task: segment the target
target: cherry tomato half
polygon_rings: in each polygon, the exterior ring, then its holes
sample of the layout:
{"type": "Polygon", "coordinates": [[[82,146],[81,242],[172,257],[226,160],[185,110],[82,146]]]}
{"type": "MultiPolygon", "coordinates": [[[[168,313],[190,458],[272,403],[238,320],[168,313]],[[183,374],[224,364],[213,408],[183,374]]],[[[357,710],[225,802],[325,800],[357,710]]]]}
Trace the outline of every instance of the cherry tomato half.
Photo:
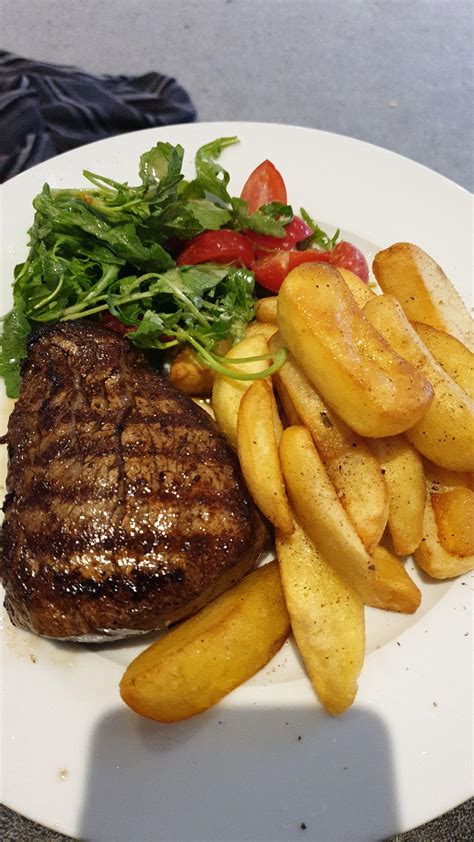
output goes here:
{"type": "Polygon", "coordinates": [[[207,262],[213,262],[221,264],[236,263],[245,265],[247,268],[251,268],[254,258],[254,249],[252,244],[246,237],[239,233],[228,229],[222,229],[214,231],[205,231],[191,240],[178,257],[177,266],[192,265],[207,262]]]}
{"type": "Polygon", "coordinates": [[[263,205],[274,202],[278,202],[283,204],[287,204],[287,194],[285,184],[281,175],[274,165],[269,160],[265,160],[251,173],[246,182],[241,193],[241,198],[247,202],[249,213],[254,213],[263,205]]]}
{"type": "Polygon", "coordinates": [[[253,243],[257,257],[262,256],[271,251],[280,250],[289,250],[295,245],[308,237],[312,234],[311,228],[299,217],[295,216],[285,227],[286,232],[284,238],[280,238],[268,235],[260,234],[247,229],[245,236],[253,243]]]}
{"type": "Polygon", "coordinates": [[[329,262],[336,267],[348,269],[358,276],[361,280],[367,283],[369,279],[369,271],[367,263],[363,254],[357,247],[350,243],[345,241],[340,241],[330,253],[330,257],[329,262]]]}
{"type": "Polygon", "coordinates": [[[287,274],[297,266],[307,262],[324,262],[329,263],[330,252],[310,250],[304,251],[282,251],[257,259],[252,266],[256,279],[261,286],[273,292],[277,292],[287,274]]]}
{"type": "Polygon", "coordinates": [[[108,311],[104,311],[102,314],[102,325],[107,328],[121,335],[126,335],[126,334],[136,330],[136,326],[128,326],[119,321],[119,320],[108,311]]]}

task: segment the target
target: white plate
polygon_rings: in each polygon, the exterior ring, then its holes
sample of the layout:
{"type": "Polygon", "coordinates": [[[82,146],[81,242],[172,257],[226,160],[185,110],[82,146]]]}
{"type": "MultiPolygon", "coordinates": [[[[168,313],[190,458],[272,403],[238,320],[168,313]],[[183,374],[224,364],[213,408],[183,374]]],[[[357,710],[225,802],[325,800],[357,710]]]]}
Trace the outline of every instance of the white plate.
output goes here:
{"type": "MultiPolygon", "coordinates": [[[[379,839],[423,823],[468,798],[471,793],[471,636],[472,581],[467,576],[448,584],[421,583],[424,603],[414,618],[368,610],[368,652],[354,709],[338,720],[326,715],[316,701],[290,643],[269,666],[208,713],[183,724],[162,726],[135,717],[120,701],[117,687],[123,668],[144,643],[130,643],[99,648],[55,644],[13,628],[6,617],[3,624],[3,801],[10,807],[43,824],[75,837],[105,840],[284,840],[304,838],[329,842],[379,839]]],[[[3,187],[3,312],[7,307],[13,266],[26,254],[26,231],[32,219],[31,200],[46,181],[55,187],[80,185],[83,167],[123,180],[136,181],[139,154],[160,139],[184,144],[189,173],[196,148],[219,135],[238,135],[242,145],[226,150],[221,160],[231,173],[231,192],[238,194],[247,174],[268,156],[284,174],[291,203],[304,207],[331,230],[340,225],[345,237],[361,245],[370,259],[376,250],[399,240],[414,241],[436,258],[466,298],[470,279],[470,196],[441,176],[395,154],[354,140],[309,129],[262,124],[190,124],[144,131],[86,146],[47,162],[12,180],[3,187]]]]}

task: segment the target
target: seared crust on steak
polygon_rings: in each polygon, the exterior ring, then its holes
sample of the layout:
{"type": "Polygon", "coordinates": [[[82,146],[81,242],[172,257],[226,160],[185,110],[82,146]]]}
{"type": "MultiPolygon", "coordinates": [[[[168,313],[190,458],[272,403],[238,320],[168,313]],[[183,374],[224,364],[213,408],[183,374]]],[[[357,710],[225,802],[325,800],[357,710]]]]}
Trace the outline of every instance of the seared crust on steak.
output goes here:
{"type": "Polygon", "coordinates": [[[30,341],[19,397],[8,424],[9,467],[4,508],[2,577],[6,592],[5,603],[14,624],[57,639],[109,634],[117,636],[160,628],[192,612],[244,575],[255,563],[265,544],[265,531],[246,488],[234,453],[209,416],[187,397],[174,390],[125,339],[93,323],[64,323],[42,329],[30,341]]]}

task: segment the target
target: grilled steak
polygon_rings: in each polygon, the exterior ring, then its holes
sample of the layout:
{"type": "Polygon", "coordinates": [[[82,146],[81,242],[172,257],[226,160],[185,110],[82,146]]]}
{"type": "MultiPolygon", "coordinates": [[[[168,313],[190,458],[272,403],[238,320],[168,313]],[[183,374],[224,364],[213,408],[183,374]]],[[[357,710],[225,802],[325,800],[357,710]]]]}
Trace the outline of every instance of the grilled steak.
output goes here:
{"type": "Polygon", "coordinates": [[[6,592],[5,604],[14,624],[53,638],[96,640],[160,628],[191,613],[245,574],[254,564],[264,546],[264,529],[248,494],[234,453],[209,416],[188,398],[174,390],[126,340],[94,323],[64,323],[43,329],[30,340],[19,397],[8,425],[9,468],[4,506],[2,579],[6,592]]]}

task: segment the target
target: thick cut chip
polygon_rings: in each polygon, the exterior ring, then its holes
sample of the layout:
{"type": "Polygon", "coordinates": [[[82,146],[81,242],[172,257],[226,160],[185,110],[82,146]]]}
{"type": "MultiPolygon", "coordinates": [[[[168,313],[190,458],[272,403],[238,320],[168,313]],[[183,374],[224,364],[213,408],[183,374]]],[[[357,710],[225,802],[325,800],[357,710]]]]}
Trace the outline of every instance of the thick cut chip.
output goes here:
{"type": "Polygon", "coordinates": [[[259,322],[277,325],[277,296],[271,296],[259,300],[255,306],[255,310],[256,318],[259,322]]]}
{"type": "Polygon", "coordinates": [[[375,294],[366,283],[359,278],[356,274],[349,270],[344,268],[338,268],[338,272],[342,277],[351,292],[359,307],[362,308],[375,294]]]}
{"type": "Polygon", "coordinates": [[[280,455],[283,473],[290,501],[303,528],[323,556],[357,593],[365,601],[370,601],[373,591],[373,581],[375,577],[371,569],[371,559],[345,512],[314,445],[309,431],[304,427],[293,426],[284,430],[280,444],[280,455]]]}
{"type": "MultiPolygon", "coordinates": [[[[444,539],[448,546],[464,552],[469,548],[472,538],[471,527],[462,519],[462,515],[459,511],[455,511],[456,505],[459,505],[459,497],[456,493],[457,489],[453,489],[442,494],[428,497],[425,508],[423,536],[422,540],[414,555],[416,562],[423,571],[433,578],[442,580],[452,578],[466,573],[474,568],[474,552],[468,555],[451,553],[442,543],[438,530],[437,518],[433,506],[433,497],[440,496],[453,495],[451,501],[437,502],[438,514],[444,539]],[[469,531],[466,539],[464,536],[464,530],[469,531]]],[[[472,503],[465,508],[472,508],[472,503]]]]}
{"type": "Polygon", "coordinates": [[[271,385],[265,381],[255,381],[242,398],[238,414],[237,447],[240,464],[249,490],[258,507],[272,524],[286,534],[293,532],[293,521],[290,510],[279,459],[278,446],[283,431],[271,385]]]}
{"type": "Polygon", "coordinates": [[[342,506],[330,481],[307,429],[303,427],[288,427],[283,433],[280,444],[280,455],[287,491],[296,515],[304,530],[324,558],[366,604],[396,611],[406,611],[407,575],[402,565],[396,559],[397,567],[384,558],[381,565],[376,558],[377,548],[373,555],[368,554],[342,506]]]}
{"type": "Polygon", "coordinates": [[[374,274],[383,292],[396,297],[410,320],[425,323],[455,336],[474,352],[474,335],[471,317],[456,289],[438,264],[418,246],[408,243],[397,243],[375,255],[373,266],[374,274]]]}
{"type": "MultiPolygon", "coordinates": [[[[217,422],[231,443],[237,446],[237,425],[238,413],[241,399],[251,384],[253,380],[238,380],[219,374],[215,377],[212,395],[212,405],[217,422]]],[[[269,359],[261,359],[251,362],[232,364],[233,360],[268,355],[268,345],[265,337],[260,334],[256,334],[245,338],[232,347],[226,355],[226,360],[236,372],[241,372],[245,374],[263,372],[269,365],[269,359]]]]}
{"type": "Polygon", "coordinates": [[[451,471],[435,464],[429,460],[425,459],[423,461],[427,490],[429,494],[453,489],[459,487],[474,489],[474,474],[469,472],[455,471],[451,471]]]}
{"type": "Polygon", "coordinates": [[[278,331],[277,325],[266,322],[257,321],[253,321],[248,324],[246,330],[246,338],[257,334],[264,336],[267,341],[278,331]]]}
{"type": "Polygon", "coordinates": [[[199,397],[206,397],[211,395],[214,381],[214,372],[198,360],[196,353],[192,347],[186,346],[176,356],[170,366],[170,381],[175,388],[189,395],[199,397]]]}
{"type": "Polygon", "coordinates": [[[133,660],[120,682],[120,692],[123,700],[137,713],[160,722],[173,722],[191,717],[209,708],[264,666],[282,646],[290,631],[290,622],[282,588],[278,564],[273,561],[255,571],[188,620],[173,629],[133,660]]]}
{"type": "Polygon", "coordinates": [[[401,355],[427,377],[434,389],[434,399],[422,418],[415,425],[405,432],[406,437],[424,456],[443,467],[452,470],[474,470],[474,402],[442,368],[426,347],[408,320],[399,303],[393,296],[384,295],[375,297],[365,305],[364,311],[369,319],[401,355]]]}
{"type": "Polygon", "coordinates": [[[375,437],[397,434],[414,425],[424,414],[432,399],[433,390],[426,378],[396,352],[374,327],[362,312],[339,272],[328,265],[308,262],[288,274],[283,283],[278,296],[278,324],[284,343],[294,355],[303,371],[325,400],[350,427],[362,436],[375,437]]]}
{"type": "Polygon", "coordinates": [[[429,325],[414,321],[413,326],[421,339],[432,355],[447,373],[470,397],[474,399],[474,354],[460,341],[453,336],[437,329],[429,325]]]}
{"type": "Polygon", "coordinates": [[[299,524],[295,523],[294,533],[290,537],[277,533],[276,546],[285,597],[296,642],[315,692],[326,709],[333,715],[340,714],[352,704],[357,691],[357,680],[363,664],[365,648],[365,631],[363,602],[325,560],[312,543],[299,524]]]}
{"type": "MultiPolygon", "coordinates": [[[[378,462],[363,439],[351,430],[325,402],[312,384],[297,365],[291,353],[286,362],[273,376],[286,416],[291,424],[303,424],[309,429],[324,466],[343,506],[367,550],[371,552],[379,542],[386,526],[388,514],[388,494],[386,484],[378,462]]],[[[277,333],[269,342],[270,351],[275,352],[284,344],[277,333]]]]}
{"type": "Polygon", "coordinates": [[[397,612],[410,614],[415,612],[421,603],[421,592],[408,574],[402,561],[381,545],[375,549],[372,558],[375,571],[375,582],[373,599],[367,603],[374,607],[397,612]]]}
{"type": "Polygon", "coordinates": [[[467,488],[458,487],[442,493],[435,493],[431,495],[431,504],[434,512],[438,536],[442,545],[449,554],[463,558],[474,555],[474,492],[467,488]]]}
{"type": "Polygon", "coordinates": [[[408,442],[404,436],[400,436],[369,440],[369,445],[378,460],[388,488],[389,502],[388,525],[395,551],[398,555],[405,556],[412,554],[421,541],[423,528],[423,519],[426,495],[426,485],[422,458],[413,446],[408,442]]]}

